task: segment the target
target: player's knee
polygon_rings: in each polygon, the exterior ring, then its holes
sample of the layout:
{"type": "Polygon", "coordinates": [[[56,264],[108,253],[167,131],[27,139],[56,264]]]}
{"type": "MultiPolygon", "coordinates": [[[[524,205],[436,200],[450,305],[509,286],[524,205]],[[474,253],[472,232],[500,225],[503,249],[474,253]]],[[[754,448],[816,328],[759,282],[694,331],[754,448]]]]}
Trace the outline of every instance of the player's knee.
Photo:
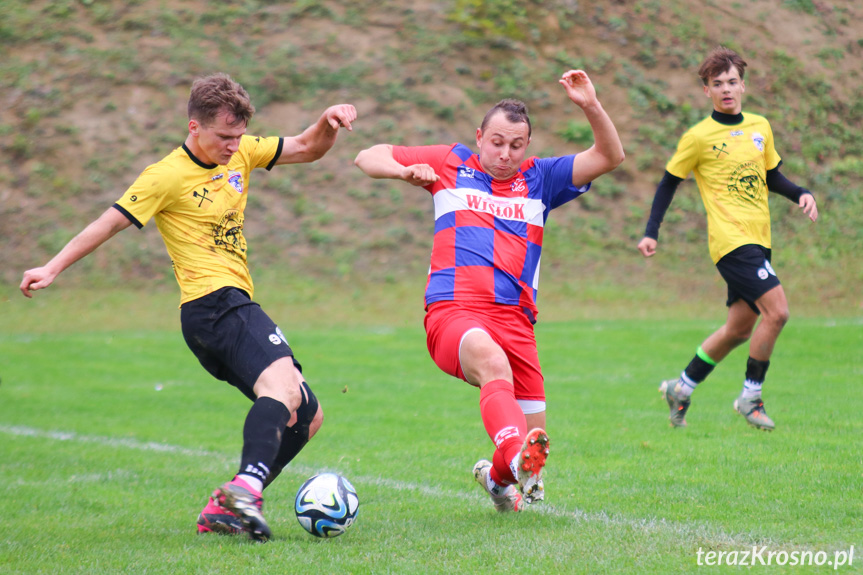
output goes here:
{"type": "Polygon", "coordinates": [[[475,385],[481,385],[486,382],[501,379],[512,380],[512,371],[507,356],[501,347],[491,339],[487,333],[481,330],[472,330],[465,335],[459,351],[459,360],[467,380],[475,385]]]}
{"type": "Polygon", "coordinates": [[[275,394],[280,401],[292,412],[297,411],[300,407],[302,403],[302,394],[299,387],[292,382],[287,382],[286,384],[279,387],[275,394]]]}
{"type": "Polygon", "coordinates": [[[318,400],[306,382],[304,380],[301,384],[301,397],[300,402],[295,411],[296,421],[293,426],[303,434],[306,440],[310,439],[315,434],[322,424],[323,420],[323,411],[318,400]]]}
{"type": "Polygon", "coordinates": [[[315,435],[322,425],[324,417],[323,411],[319,404],[316,414],[309,425],[309,430],[308,434],[309,440],[315,435]]]}
{"type": "Polygon", "coordinates": [[[255,394],[257,398],[268,397],[281,403],[292,413],[296,411],[301,402],[301,395],[299,391],[295,386],[287,385],[262,385],[256,384],[255,389],[255,394]]]}
{"type": "Polygon", "coordinates": [[[790,315],[787,305],[781,307],[762,311],[762,321],[772,326],[775,331],[781,331],[789,319],[790,315]]]}
{"type": "Polygon", "coordinates": [[[254,386],[253,390],[256,397],[269,397],[284,404],[292,413],[298,409],[303,399],[303,393],[300,388],[303,381],[301,373],[294,367],[293,358],[283,358],[273,363],[260,374],[254,386]]]}
{"type": "Polygon", "coordinates": [[[502,353],[495,353],[488,355],[482,359],[481,363],[482,367],[481,369],[482,379],[489,381],[501,379],[512,380],[512,370],[509,362],[506,356],[502,353]]]}

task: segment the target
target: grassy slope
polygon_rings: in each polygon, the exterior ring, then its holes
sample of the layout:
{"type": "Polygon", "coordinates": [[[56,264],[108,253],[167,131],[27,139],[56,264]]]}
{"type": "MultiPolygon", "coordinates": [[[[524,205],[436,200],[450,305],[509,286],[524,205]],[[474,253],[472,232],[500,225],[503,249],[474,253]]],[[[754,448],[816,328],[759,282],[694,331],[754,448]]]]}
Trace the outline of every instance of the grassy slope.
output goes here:
{"type": "MultiPolygon", "coordinates": [[[[742,50],[751,64],[747,108],[771,116],[788,176],[818,192],[823,220],[809,227],[783,198],[773,200],[777,269],[812,302],[827,300],[827,313],[859,313],[860,249],[863,245],[861,130],[860,62],[863,25],[859,7],[838,2],[750,2],[744,7],[689,1],[514,3],[451,1],[417,7],[397,1],[268,3],[262,0],[207,7],[200,1],[39,2],[0,4],[0,78],[5,106],[0,107],[0,175],[8,184],[0,193],[0,208],[5,228],[1,282],[16,285],[22,270],[42,262],[116,199],[138,172],[183,140],[187,86],[195,76],[216,70],[228,71],[248,86],[259,109],[251,129],[264,134],[297,134],[329,103],[353,101],[362,115],[355,132],[342,138],[331,154],[313,166],[287,167],[255,177],[247,227],[253,270],[277,279],[306,278],[325,284],[338,279],[350,286],[361,277],[378,285],[411,285],[424,274],[431,232],[431,206],[424,192],[391,182],[375,182],[361,177],[350,162],[358,149],[380,141],[411,143],[470,141],[475,123],[487,107],[502,96],[517,95],[529,103],[535,125],[534,154],[583,149],[583,119],[565,100],[554,79],[566,68],[583,67],[591,74],[624,139],[629,158],[620,170],[597,181],[594,192],[555,214],[547,232],[543,284],[549,301],[592,292],[619,294],[622,286],[638,284],[637,301],[663,290],[671,301],[698,299],[714,287],[706,251],[703,212],[693,184],[679,192],[663,231],[662,259],[645,264],[632,249],[642,231],[654,185],[683,128],[708,112],[693,71],[705,49],[721,42],[742,50]]],[[[157,231],[149,227],[142,232],[129,231],[77,266],[66,281],[89,287],[120,282],[168,288],[173,280],[157,231]]]]}

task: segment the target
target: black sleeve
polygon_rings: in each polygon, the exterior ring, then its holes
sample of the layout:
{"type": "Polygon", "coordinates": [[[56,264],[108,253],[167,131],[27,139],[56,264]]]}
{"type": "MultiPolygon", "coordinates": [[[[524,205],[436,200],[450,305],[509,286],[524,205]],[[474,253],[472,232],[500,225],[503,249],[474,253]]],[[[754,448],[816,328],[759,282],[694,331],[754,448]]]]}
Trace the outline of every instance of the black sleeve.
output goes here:
{"type": "Polygon", "coordinates": [[[667,210],[671,203],[677,188],[683,179],[673,175],[666,171],[657,188],[653,202],[650,215],[644,235],[653,239],[658,239],[659,229],[667,210]]]}
{"type": "Polygon", "coordinates": [[[808,189],[798,186],[789,181],[783,174],[779,172],[779,165],[777,167],[766,172],[766,183],[769,191],[777,193],[787,198],[795,203],[799,203],[800,197],[804,194],[812,194],[808,189]]]}

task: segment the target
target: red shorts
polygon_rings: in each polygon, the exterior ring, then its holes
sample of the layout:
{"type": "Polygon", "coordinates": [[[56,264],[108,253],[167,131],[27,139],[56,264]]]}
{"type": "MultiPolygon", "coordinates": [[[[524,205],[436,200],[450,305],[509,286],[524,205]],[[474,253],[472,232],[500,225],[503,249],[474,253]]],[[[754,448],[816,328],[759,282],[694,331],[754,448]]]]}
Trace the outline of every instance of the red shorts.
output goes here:
{"type": "Polygon", "coordinates": [[[477,302],[440,301],[430,305],[424,320],[427,335],[427,345],[432,358],[439,368],[450,375],[465,380],[459,356],[461,342],[465,334],[474,329],[480,329],[489,335],[506,353],[513,373],[515,396],[525,413],[536,413],[545,410],[544,379],[541,372],[533,326],[520,307],[477,302]]]}

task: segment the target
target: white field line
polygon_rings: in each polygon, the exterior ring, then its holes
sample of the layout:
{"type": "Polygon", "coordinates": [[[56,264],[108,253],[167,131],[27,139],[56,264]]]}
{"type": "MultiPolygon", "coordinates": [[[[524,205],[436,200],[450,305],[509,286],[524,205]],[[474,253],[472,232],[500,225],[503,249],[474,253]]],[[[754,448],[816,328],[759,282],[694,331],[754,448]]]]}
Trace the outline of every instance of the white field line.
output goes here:
{"type": "MultiPolygon", "coordinates": [[[[544,502],[530,507],[530,511],[572,521],[576,523],[599,524],[630,529],[638,532],[671,534],[680,540],[702,545],[722,545],[731,548],[746,548],[755,545],[768,545],[775,549],[787,546],[765,538],[743,534],[733,535],[704,523],[670,521],[660,518],[630,518],[619,516],[610,516],[603,512],[587,512],[583,510],[559,507],[544,502]]],[[[96,444],[102,446],[204,458],[228,464],[236,463],[237,455],[230,456],[222,452],[194,449],[157,442],[143,442],[132,439],[122,439],[52,430],[43,430],[22,426],[0,425],[0,433],[21,437],[96,444]]],[[[455,491],[433,486],[401,481],[375,476],[359,476],[351,475],[350,480],[357,485],[367,484],[392,490],[414,492],[427,496],[468,503],[477,507],[486,507],[487,499],[478,489],[467,492],[455,491]]],[[[293,464],[285,471],[308,476],[324,471],[320,468],[293,464]]],[[[82,476],[69,480],[86,481],[82,476]]],[[[112,475],[124,475],[116,472],[112,475]]]]}

